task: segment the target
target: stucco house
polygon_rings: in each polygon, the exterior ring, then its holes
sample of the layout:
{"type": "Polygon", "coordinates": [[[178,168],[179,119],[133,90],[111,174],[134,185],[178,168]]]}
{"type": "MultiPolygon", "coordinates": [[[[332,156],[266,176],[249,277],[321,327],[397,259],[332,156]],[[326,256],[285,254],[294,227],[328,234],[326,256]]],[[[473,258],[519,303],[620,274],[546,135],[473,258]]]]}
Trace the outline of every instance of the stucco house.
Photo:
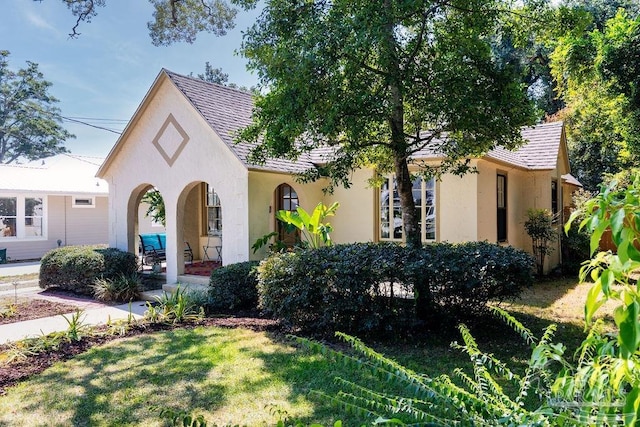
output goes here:
{"type": "Polygon", "coordinates": [[[59,246],[108,243],[108,185],[104,180],[94,177],[104,158],[66,154],[61,154],[56,156],[21,164],[0,164],[0,249],[6,249],[6,255],[12,260],[38,259],[50,250],[59,246]]]}
{"type": "MultiPolygon", "coordinates": [[[[392,177],[380,188],[370,188],[366,182],[376,171],[364,169],[354,172],[351,189],[338,188],[333,194],[323,194],[324,182],[301,184],[296,181],[295,174],[316,166],[325,160],[326,151],[318,151],[294,161],[271,158],[259,166],[247,161],[251,145],[234,143],[234,132],[250,123],[253,105],[251,94],[162,70],[157,77],[121,136],[96,174],[109,183],[109,245],[122,249],[137,252],[137,236],[140,231],[138,210],[141,197],[149,188],[156,187],[161,193],[165,201],[167,234],[167,283],[174,283],[183,272],[183,241],[189,242],[197,258],[202,258],[203,250],[214,239],[222,248],[222,259],[225,264],[260,258],[264,253],[253,253],[251,247],[257,238],[276,230],[283,239],[287,238],[275,220],[274,213],[280,209],[294,209],[299,205],[310,211],[320,200],[327,205],[337,200],[342,205],[331,222],[334,227],[333,240],[338,243],[365,241],[402,241],[399,205],[392,177]]],[[[570,202],[570,193],[580,185],[570,174],[563,123],[550,123],[523,129],[523,136],[529,142],[517,151],[493,150],[482,158],[471,160],[479,172],[461,177],[446,175],[439,181],[415,180],[414,197],[421,213],[422,239],[426,242],[487,240],[530,250],[531,243],[523,227],[528,208],[546,208],[559,214],[570,202]]],[[[425,151],[416,155],[423,160],[437,162],[439,156],[425,151]]],[[[549,260],[549,267],[559,264],[560,251],[556,249],[549,260]]]]}

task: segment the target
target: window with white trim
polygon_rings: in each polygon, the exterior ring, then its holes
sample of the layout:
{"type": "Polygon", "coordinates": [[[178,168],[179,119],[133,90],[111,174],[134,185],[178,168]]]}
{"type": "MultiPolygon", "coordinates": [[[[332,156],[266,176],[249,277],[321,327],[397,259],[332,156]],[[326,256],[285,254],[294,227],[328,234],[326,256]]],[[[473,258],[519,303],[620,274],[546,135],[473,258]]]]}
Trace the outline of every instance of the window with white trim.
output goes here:
{"type": "Polygon", "coordinates": [[[17,239],[25,239],[42,238],[44,235],[44,223],[45,197],[7,196],[0,196],[0,240],[17,239]]]}
{"type": "Polygon", "coordinates": [[[205,202],[206,206],[207,226],[208,235],[222,235],[222,216],[220,199],[213,187],[207,184],[206,187],[206,198],[205,202]]]}
{"type": "Polygon", "coordinates": [[[95,208],[95,197],[78,197],[74,196],[72,200],[72,207],[75,208],[95,208]]]}
{"type": "MultiPolygon", "coordinates": [[[[380,216],[379,231],[379,236],[380,240],[402,240],[403,235],[402,211],[395,177],[387,177],[380,188],[379,199],[379,212],[380,216]]],[[[422,241],[434,241],[436,238],[436,203],[435,180],[433,178],[427,181],[420,177],[414,179],[412,191],[414,203],[418,214],[419,227],[422,241]]]]}

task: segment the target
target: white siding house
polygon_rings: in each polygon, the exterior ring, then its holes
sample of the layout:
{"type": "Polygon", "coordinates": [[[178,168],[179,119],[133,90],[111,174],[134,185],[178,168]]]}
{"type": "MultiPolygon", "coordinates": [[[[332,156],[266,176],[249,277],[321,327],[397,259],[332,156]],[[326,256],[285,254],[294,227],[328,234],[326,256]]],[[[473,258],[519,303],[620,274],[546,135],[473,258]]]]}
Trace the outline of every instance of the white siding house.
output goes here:
{"type": "Polygon", "coordinates": [[[6,255],[10,261],[38,259],[50,250],[59,246],[97,244],[108,244],[108,185],[104,180],[94,177],[103,158],[64,154],[23,164],[0,164],[0,249],[6,249],[6,255]]]}

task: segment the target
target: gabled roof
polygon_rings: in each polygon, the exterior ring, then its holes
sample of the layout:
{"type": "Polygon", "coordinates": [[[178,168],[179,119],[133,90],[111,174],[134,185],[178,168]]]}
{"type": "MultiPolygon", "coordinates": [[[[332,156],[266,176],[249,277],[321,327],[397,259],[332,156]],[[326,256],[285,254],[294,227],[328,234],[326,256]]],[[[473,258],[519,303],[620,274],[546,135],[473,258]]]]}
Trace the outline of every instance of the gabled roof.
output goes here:
{"type": "Polygon", "coordinates": [[[21,192],[49,194],[77,194],[108,195],[108,185],[106,181],[95,177],[97,171],[104,159],[99,157],[84,156],[69,154],[61,154],[54,156],[22,164],[0,164],[0,192],[16,193],[21,192]]]}
{"type": "Polygon", "coordinates": [[[252,123],[253,99],[250,93],[197,79],[180,75],[169,71],[162,70],[184,95],[229,148],[233,151],[243,164],[248,168],[291,173],[299,173],[314,167],[308,156],[304,156],[296,161],[281,159],[267,159],[263,165],[257,165],[252,164],[247,160],[253,147],[251,143],[235,143],[234,138],[237,132],[252,123]]]}
{"type": "MultiPolygon", "coordinates": [[[[159,81],[164,77],[168,78],[214,131],[243,164],[247,169],[252,169],[288,173],[301,173],[327,161],[335,151],[333,147],[316,149],[294,161],[285,159],[267,159],[264,164],[258,165],[250,163],[248,159],[254,145],[247,143],[236,143],[234,139],[238,131],[251,124],[254,105],[251,93],[204,81],[200,79],[185,76],[163,69],[159,75],[134,116],[138,115],[143,106],[152,95],[159,81]]],[[[550,170],[556,168],[563,130],[562,121],[523,128],[522,136],[528,142],[517,150],[511,151],[498,147],[488,152],[484,157],[529,170],[550,170]]],[[[97,173],[101,176],[133,122],[133,119],[97,173]]],[[[412,157],[425,159],[439,157],[435,151],[425,148],[412,157]]]]}
{"type": "MultiPolygon", "coordinates": [[[[484,158],[495,160],[524,169],[531,170],[551,170],[556,168],[562,139],[563,127],[563,122],[552,122],[529,127],[523,127],[521,133],[525,142],[522,146],[515,150],[508,150],[502,147],[497,147],[487,152],[484,158]]],[[[442,156],[437,148],[442,141],[436,140],[431,145],[424,148],[413,155],[413,158],[420,159],[441,158],[442,156]]]]}
{"type": "Polygon", "coordinates": [[[486,154],[486,157],[512,164],[530,170],[550,170],[556,168],[559,154],[560,146],[562,140],[563,126],[563,122],[554,122],[541,124],[531,127],[522,128],[521,134],[526,143],[513,152],[500,147],[493,149],[486,154]]]}

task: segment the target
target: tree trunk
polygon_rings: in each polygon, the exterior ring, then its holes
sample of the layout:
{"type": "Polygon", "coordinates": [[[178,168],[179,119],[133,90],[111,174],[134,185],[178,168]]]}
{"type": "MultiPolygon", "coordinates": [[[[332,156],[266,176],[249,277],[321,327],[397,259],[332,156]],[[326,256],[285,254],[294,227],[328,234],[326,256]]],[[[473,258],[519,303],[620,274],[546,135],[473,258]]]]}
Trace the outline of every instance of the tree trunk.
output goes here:
{"type": "MultiPolygon", "coordinates": [[[[381,61],[387,71],[390,113],[388,120],[391,132],[391,147],[394,154],[394,163],[396,180],[402,213],[403,233],[407,247],[416,248],[421,247],[421,239],[417,215],[413,198],[412,188],[413,184],[409,173],[407,160],[408,152],[408,143],[405,136],[404,127],[404,96],[402,82],[403,71],[397,54],[399,47],[394,34],[394,20],[390,16],[386,30],[385,36],[381,45],[381,61]]],[[[384,9],[380,12],[393,14],[390,0],[386,0],[384,9]]]]}
{"type": "Polygon", "coordinates": [[[405,155],[399,156],[397,154],[394,160],[395,168],[396,178],[402,211],[402,217],[405,241],[408,247],[413,248],[418,248],[422,245],[421,238],[421,232],[418,226],[418,214],[413,197],[413,183],[408,168],[407,160],[405,155]]]}

